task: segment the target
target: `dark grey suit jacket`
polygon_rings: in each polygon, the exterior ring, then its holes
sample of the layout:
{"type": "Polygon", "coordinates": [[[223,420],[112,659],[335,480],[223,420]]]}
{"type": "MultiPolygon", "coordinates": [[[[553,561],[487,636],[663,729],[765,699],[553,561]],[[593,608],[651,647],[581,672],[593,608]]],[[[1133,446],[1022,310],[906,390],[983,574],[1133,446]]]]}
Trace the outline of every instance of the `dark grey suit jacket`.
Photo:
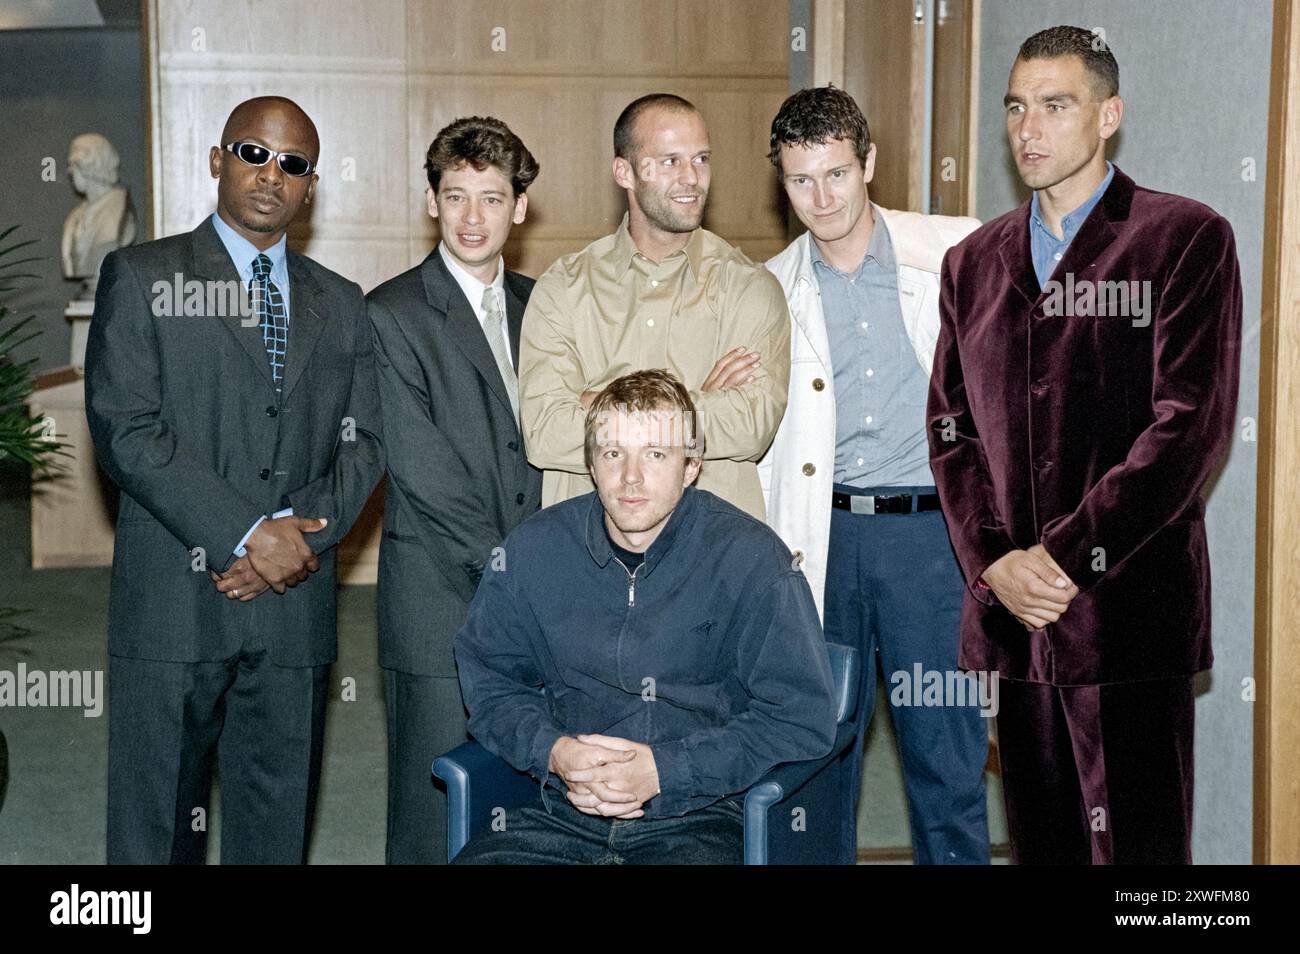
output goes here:
{"type": "MultiPolygon", "coordinates": [[[[507,534],[540,506],[541,473],[529,465],[504,384],[476,314],[436,249],[418,266],[373,289],[368,296],[388,453],[388,482],[378,586],[380,664],[386,668],[419,674],[454,677],[453,638],[463,621],[481,572],[507,534]]],[[[504,280],[509,341],[516,369],[522,316],[534,280],[508,271],[504,280]]]]}
{"type": "Polygon", "coordinates": [[[290,324],[282,393],[277,396],[259,326],[244,327],[240,314],[159,317],[155,305],[176,281],[239,282],[238,273],[209,219],[195,231],[115,251],[103,263],[86,353],[87,416],[99,464],[123,491],[117,527],[109,612],[109,650],[114,655],[183,662],[228,659],[251,633],[265,634],[273,661],[290,667],[332,663],[336,655],[334,546],[350,528],[383,472],[382,435],[370,331],[360,287],[303,256],[288,252],[290,324]],[[221,571],[233,561],[232,552],[257,517],[288,505],[300,516],[329,518],[328,527],[305,538],[320,556],[321,570],[280,596],[269,590],[246,604],[218,594],[203,565],[221,571]]]}

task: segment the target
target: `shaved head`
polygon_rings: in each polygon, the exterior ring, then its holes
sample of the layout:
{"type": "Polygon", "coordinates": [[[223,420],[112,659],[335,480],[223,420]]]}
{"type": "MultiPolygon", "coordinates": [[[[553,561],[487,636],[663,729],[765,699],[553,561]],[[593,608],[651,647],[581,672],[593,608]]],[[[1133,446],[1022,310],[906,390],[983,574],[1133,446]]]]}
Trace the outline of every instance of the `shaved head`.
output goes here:
{"type": "Polygon", "coordinates": [[[634,161],[637,157],[640,147],[638,123],[643,114],[656,110],[660,110],[669,113],[698,113],[697,108],[691,103],[678,95],[667,93],[653,93],[641,97],[631,103],[622,111],[615,124],[613,140],[615,156],[634,161]]]}
{"type": "Polygon", "coordinates": [[[307,114],[293,100],[278,96],[262,96],[247,100],[236,106],[229,116],[222,130],[221,141],[223,145],[248,137],[250,130],[259,128],[264,119],[275,117],[282,125],[295,127],[303,143],[310,143],[310,152],[304,152],[314,163],[319,157],[319,138],[315,125],[307,114]]]}

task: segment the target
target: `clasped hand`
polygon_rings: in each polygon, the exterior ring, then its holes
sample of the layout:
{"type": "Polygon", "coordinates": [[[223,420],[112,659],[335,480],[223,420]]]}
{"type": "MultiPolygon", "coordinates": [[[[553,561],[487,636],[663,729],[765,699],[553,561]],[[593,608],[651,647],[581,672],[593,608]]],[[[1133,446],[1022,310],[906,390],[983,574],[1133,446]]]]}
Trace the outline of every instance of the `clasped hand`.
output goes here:
{"type": "Polygon", "coordinates": [[[246,555],[238,558],[224,573],[209,571],[216,588],[228,598],[248,602],[269,588],[280,594],[304,580],[319,569],[319,560],[304,538],[303,534],[319,532],[328,524],[326,518],[285,517],[263,520],[244,544],[246,555]]]}
{"type": "Polygon", "coordinates": [[[644,816],[643,803],[659,793],[659,779],[653,753],[649,746],[625,739],[597,734],[579,734],[576,738],[565,736],[556,741],[551,751],[549,769],[564,780],[568,788],[567,798],[578,810],[587,814],[626,819],[644,816]]]}
{"type": "Polygon", "coordinates": [[[1041,544],[1036,544],[1029,549],[1011,551],[989,566],[981,576],[999,600],[1028,630],[1035,631],[1043,629],[1047,624],[1056,622],[1079,592],[1077,585],[1073,583],[1041,544]]]}

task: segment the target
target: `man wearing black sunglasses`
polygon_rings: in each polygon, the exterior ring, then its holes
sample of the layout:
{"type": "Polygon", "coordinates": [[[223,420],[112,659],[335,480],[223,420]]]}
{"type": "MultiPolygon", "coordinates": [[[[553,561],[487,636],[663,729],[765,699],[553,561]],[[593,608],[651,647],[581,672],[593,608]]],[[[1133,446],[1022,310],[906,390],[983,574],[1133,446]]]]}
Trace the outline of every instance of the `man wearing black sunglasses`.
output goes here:
{"type": "Polygon", "coordinates": [[[316,128],[297,104],[279,97],[259,97],[236,106],[208,159],[217,182],[217,212],[192,232],[124,249],[104,260],[86,359],[87,413],[99,463],[122,490],[109,609],[110,717],[107,853],[110,863],[202,863],[206,853],[206,819],[214,760],[222,778],[222,863],[305,862],[320,766],[328,669],[336,654],[334,546],[350,528],[384,469],[370,326],[359,286],[286,248],[287,226],[314,195],[319,144],[316,128]],[[236,308],[214,289],[249,289],[236,308]],[[183,315],[169,307],[184,297],[183,315]]]}
{"type": "Polygon", "coordinates": [[[225,150],[235,155],[248,165],[261,166],[274,159],[284,174],[296,177],[304,177],[313,175],[315,167],[314,161],[304,156],[289,152],[276,152],[252,140],[243,140],[226,144],[225,150]]]}

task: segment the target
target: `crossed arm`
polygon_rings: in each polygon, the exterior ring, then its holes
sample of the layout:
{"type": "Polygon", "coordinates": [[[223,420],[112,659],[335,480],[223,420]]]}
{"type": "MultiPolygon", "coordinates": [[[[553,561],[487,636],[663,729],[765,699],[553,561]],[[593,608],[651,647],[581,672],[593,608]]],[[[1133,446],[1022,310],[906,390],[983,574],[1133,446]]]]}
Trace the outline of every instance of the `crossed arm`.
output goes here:
{"type": "MultiPolygon", "coordinates": [[[[783,294],[774,277],[764,271],[755,275],[736,293],[727,297],[722,322],[732,339],[745,342],[721,354],[698,389],[686,380],[706,437],[705,459],[757,460],[771,444],[788,400],[790,318],[783,294]]],[[[584,449],[586,412],[600,389],[587,386],[592,381],[579,351],[572,321],[573,308],[566,304],[562,275],[548,271],[535,285],[524,316],[520,352],[521,417],[529,460],[537,468],[585,474],[584,449]]]]}

